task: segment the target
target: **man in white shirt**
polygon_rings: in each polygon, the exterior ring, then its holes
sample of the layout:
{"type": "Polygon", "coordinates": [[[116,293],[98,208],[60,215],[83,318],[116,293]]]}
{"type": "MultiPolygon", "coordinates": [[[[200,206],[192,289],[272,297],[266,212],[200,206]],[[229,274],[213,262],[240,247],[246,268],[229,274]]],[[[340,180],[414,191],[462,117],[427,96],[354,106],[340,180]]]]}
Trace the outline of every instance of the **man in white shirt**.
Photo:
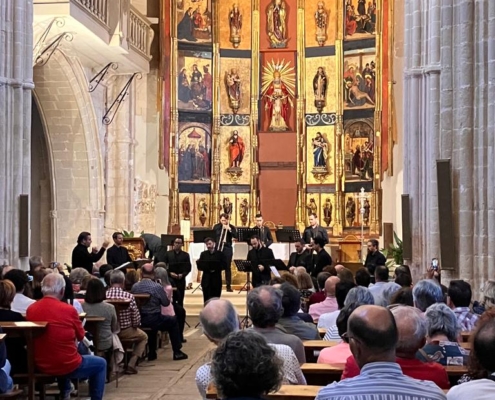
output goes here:
{"type": "Polygon", "coordinates": [[[447,394],[447,400],[463,400],[467,399],[486,400],[494,400],[495,392],[495,320],[491,319],[481,326],[474,336],[473,349],[472,355],[476,358],[478,363],[488,372],[487,378],[470,381],[453,387],[447,394]]]}
{"type": "MultiPolygon", "coordinates": [[[[210,299],[200,313],[200,320],[205,336],[213,343],[217,345],[231,333],[239,330],[240,326],[238,314],[230,301],[222,299],[210,299]]],[[[294,352],[289,346],[285,345],[269,344],[283,362],[282,370],[283,374],[283,384],[306,385],[306,381],[294,352]]],[[[210,364],[207,363],[198,368],[196,375],[196,382],[199,393],[206,399],[206,391],[213,378],[210,369],[210,364]]]]}
{"type": "Polygon", "coordinates": [[[369,289],[372,294],[374,298],[375,305],[382,304],[383,300],[382,298],[386,283],[389,281],[389,271],[387,267],[382,265],[383,266],[377,266],[375,270],[375,284],[369,287],[369,289]]]}
{"type": "Polygon", "coordinates": [[[13,301],[11,305],[11,310],[18,313],[25,314],[28,307],[36,301],[24,295],[24,291],[29,281],[27,275],[24,271],[17,269],[13,269],[5,274],[4,279],[10,280],[14,285],[16,289],[16,294],[13,301]]]}

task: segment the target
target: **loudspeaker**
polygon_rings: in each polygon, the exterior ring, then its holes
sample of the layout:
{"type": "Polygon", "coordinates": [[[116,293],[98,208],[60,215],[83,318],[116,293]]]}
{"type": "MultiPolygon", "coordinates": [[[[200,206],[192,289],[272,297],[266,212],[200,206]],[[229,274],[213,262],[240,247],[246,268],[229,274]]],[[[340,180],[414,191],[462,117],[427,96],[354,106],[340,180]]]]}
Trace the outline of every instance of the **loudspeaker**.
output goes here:
{"type": "Polygon", "coordinates": [[[447,270],[455,270],[457,261],[456,258],[454,230],[452,201],[453,197],[452,194],[451,171],[450,159],[444,160],[437,160],[437,182],[439,223],[441,268],[447,270]]]}
{"type": "Polygon", "coordinates": [[[19,196],[19,257],[29,257],[29,196],[24,194],[19,196]]]}
{"type": "Polygon", "coordinates": [[[390,245],[392,245],[394,240],[393,231],[393,223],[383,223],[383,248],[387,250],[389,249],[390,245]]]}
{"type": "Polygon", "coordinates": [[[412,260],[412,232],[411,225],[410,202],[410,198],[408,194],[403,194],[402,197],[401,209],[402,215],[402,230],[403,252],[403,256],[404,260],[412,260]]]}

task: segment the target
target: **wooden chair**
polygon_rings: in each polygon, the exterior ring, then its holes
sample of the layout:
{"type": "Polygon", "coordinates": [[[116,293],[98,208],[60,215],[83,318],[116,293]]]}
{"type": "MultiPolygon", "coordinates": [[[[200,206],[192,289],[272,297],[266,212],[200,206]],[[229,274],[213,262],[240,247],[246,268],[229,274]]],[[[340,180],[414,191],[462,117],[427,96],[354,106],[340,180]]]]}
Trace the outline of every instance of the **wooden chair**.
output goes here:
{"type": "MultiPolygon", "coordinates": [[[[263,398],[269,400],[314,400],[322,386],[300,385],[282,385],[280,389],[276,392],[261,396],[263,398]]],[[[213,384],[210,384],[207,391],[206,399],[218,399],[216,388],[213,384]]]]}

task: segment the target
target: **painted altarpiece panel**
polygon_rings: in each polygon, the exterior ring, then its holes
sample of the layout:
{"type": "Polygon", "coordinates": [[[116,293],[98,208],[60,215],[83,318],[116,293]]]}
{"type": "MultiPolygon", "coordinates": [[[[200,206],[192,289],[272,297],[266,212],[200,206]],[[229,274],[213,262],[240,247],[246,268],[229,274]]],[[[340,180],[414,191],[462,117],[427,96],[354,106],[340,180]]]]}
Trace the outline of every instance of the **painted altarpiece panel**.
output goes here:
{"type": "Polygon", "coordinates": [[[364,51],[346,52],[344,60],[344,83],[344,109],[353,109],[374,108],[376,101],[376,66],[374,49],[367,49],[365,53],[364,51]]]}
{"type": "Polygon", "coordinates": [[[177,14],[176,20],[178,21],[177,28],[177,37],[179,41],[182,41],[196,43],[208,43],[212,41],[212,7],[211,0],[177,0],[176,6],[177,14]]]}
{"type": "Polygon", "coordinates": [[[177,89],[178,109],[186,111],[208,111],[212,109],[213,87],[211,52],[200,52],[185,50],[181,50],[177,61],[178,65],[177,89]]]}
{"type": "MultiPolygon", "coordinates": [[[[317,39],[317,34],[319,22],[317,17],[319,17],[317,13],[321,12],[319,8],[319,3],[322,2],[322,9],[326,15],[325,17],[326,23],[326,28],[324,31],[326,38],[323,45],[326,46],[333,46],[337,37],[337,32],[338,28],[337,21],[338,21],[337,14],[337,4],[339,0],[306,0],[304,8],[305,12],[305,41],[306,47],[316,47],[321,46],[317,39]]],[[[321,22],[321,16],[319,19],[321,22]]]]}
{"type": "Polygon", "coordinates": [[[330,56],[328,57],[318,57],[306,58],[306,77],[305,81],[306,105],[306,113],[310,114],[314,114],[319,112],[316,107],[315,102],[315,81],[317,78],[318,69],[322,67],[326,78],[326,88],[325,105],[322,112],[327,113],[337,111],[337,104],[338,100],[337,93],[337,80],[335,79],[338,66],[337,65],[337,60],[335,56],[330,56]]]}
{"type": "Polygon", "coordinates": [[[251,154],[250,149],[251,147],[250,126],[220,126],[220,133],[218,141],[219,145],[220,169],[220,184],[236,184],[249,185],[251,177],[251,154]]]}
{"type": "Polygon", "coordinates": [[[307,127],[306,132],[306,180],[308,184],[335,184],[335,147],[334,143],[335,131],[335,126],[327,126],[307,127]]]}
{"type": "Polygon", "coordinates": [[[251,48],[251,38],[252,28],[251,19],[252,5],[250,0],[234,0],[230,1],[226,0],[218,1],[218,8],[219,18],[218,27],[220,48],[225,49],[230,49],[235,48],[241,50],[246,50],[251,48]],[[235,22],[230,20],[239,17],[232,15],[234,11],[234,5],[238,7],[237,11],[240,15],[240,32],[233,32],[231,25],[235,22]],[[234,46],[234,41],[232,36],[238,34],[239,38],[239,42],[237,46],[234,46]]]}
{"type": "Polygon", "coordinates": [[[377,0],[341,0],[344,4],[344,40],[359,40],[372,38],[376,35],[377,15],[377,0]]]}
{"type": "Polygon", "coordinates": [[[251,79],[251,58],[232,58],[222,57],[220,61],[220,94],[220,114],[233,114],[231,99],[235,97],[237,89],[232,86],[239,82],[240,82],[239,93],[240,91],[239,107],[236,114],[250,114],[251,79]]]}
{"type": "Polygon", "coordinates": [[[196,183],[202,184],[211,182],[211,135],[209,125],[193,122],[179,123],[178,158],[178,174],[179,182],[196,183]]]}

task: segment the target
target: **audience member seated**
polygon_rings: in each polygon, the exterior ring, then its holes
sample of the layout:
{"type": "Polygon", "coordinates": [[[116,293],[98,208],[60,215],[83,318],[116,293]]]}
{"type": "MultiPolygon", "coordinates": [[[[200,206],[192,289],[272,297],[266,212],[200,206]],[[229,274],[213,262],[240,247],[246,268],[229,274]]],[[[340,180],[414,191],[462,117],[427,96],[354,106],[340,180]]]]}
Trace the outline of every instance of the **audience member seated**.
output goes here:
{"type": "Polygon", "coordinates": [[[131,292],[134,294],[149,294],[150,298],[148,302],[143,305],[141,309],[141,317],[142,325],[152,330],[148,337],[149,347],[148,360],[156,360],[156,356],[157,338],[156,331],[168,331],[173,351],[173,360],[180,360],[188,358],[186,354],[181,351],[182,346],[178,322],[176,317],[162,315],[161,310],[162,306],[168,306],[170,302],[166,295],[162,285],[154,281],[155,278],[153,266],[150,262],[141,266],[141,280],[133,285],[131,292]]]}
{"type": "Polygon", "coordinates": [[[135,341],[132,356],[129,360],[126,372],[128,374],[137,374],[136,364],[139,358],[143,356],[148,339],[147,334],[139,328],[141,324],[141,317],[134,296],[130,293],[123,290],[125,280],[125,276],[123,272],[119,270],[111,271],[110,278],[110,287],[106,293],[107,299],[126,300],[130,300],[130,306],[126,309],[119,311],[120,331],[118,335],[121,340],[130,340],[135,341]]]}
{"type": "Polygon", "coordinates": [[[14,269],[14,267],[4,264],[2,267],[2,279],[6,277],[4,276],[10,271],[14,269]]]}
{"type": "Polygon", "coordinates": [[[348,294],[350,290],[356,286],[353,282],[345,281],[341,281],[337,283],[335,291],[335,295],[337,302],[338,310],[328,313],[322,314],[318,321],[318,328],[324,328],[328,329],[336,325],[336,321],[339,315],[340,311],[344,306],[344,303],[348,294]]]}
{"type": "Polygon", "coordinates": [[[98,272],[100,281],[103,283],[105,288],[109,286],[109,282],[106,281],[108,281],[110,276],[108,274],[108,278],[106,279],[105,280],[106,275],[108,272],[113,270],[113,267],[109,264],[104,264],[99,267],[98,272]]]}
{"type": "Polygon", "coordinates": [[[462,331],[472,331],[477,323],[479,317],[471,311],[469,307],[471,303],[472,293],[470,284],[462,280],[451,280],[448,289],[447,305],[452,309],[456,316],[459,324],[462,331]]]}
{"type": "Polygon", "coordinates": [[[400,305],[405,305],[413,307],[414,305],[413,297],[412,292],[412,288],[408,287],[402,287],[401,289],[396,292],[395,293],[392,297],[390,303],[391,306],[400,305]]]}
{"type": "Polygon", "coordinates": [[[85,332],[75,308],[61,301],[64,295],[65,281],[61,275],[53,273],[46,276],[42,283],[43,298],[28,308],[26,317],[27,321],[46,321],[48,324],[44,333],[34,338],[34,350],[35,364],[40,372],[58,377],[58,382],[62,400],[70,400],[70,379],[89,379],[89,385],[91,400],[99,400],[103,399],[106,375],[106,361],[102,357],[86,355],[82,356],[78,354],[76,342],[83,340],[85,332]]]}
{"type": "Polygon", "coordinates": [[[473,304],[473,310],[476,314],[481,315],[487,310],[491,308],[495,308],[495,280],[488,280],[485,284],[482,289],[482,297],[480,302],[475,301],[473,304]]]}
{"type": "MultiPolygon", "coordinates": [[[[0,345],[0,394],[4,394],[11,391],[13,388],[13,381],[11,377],[11,365],[7,356],[7,350],[6,345],[3,341],[0,345]]],[[[0,327],[0,333],[2,333],[2,329],[0,327]]],[[[12,358],[12,355],[8,356],[12,358]]]]}
{"type": "Polygon", "coordinates": [[[291,285],[297,289],[299,289],[299,284],[296,276],[292,274],[288,273],[283,273],[281,274],[281,278],[282,282],[280,283],[286,282],[291,285]]]}
{"type": "Polygon", "coordinates": [[[30,272],[32,273],[33,272],[39,269],[44,268],[44,263],[41,256],[31,256],[29,259],[30,272]]]}
{"type": "Polygon", "coordinates": [[[413,296],[414,306],[423,312],[425,312],[427,308],[433,304],[443,302],[444,298],[440,284],[436,280],[430,279],[425,279],[420,281],[413,287],[413,296]]]}
{"type": "Polygon", "coordinates": [[[403,374],[401,367],[396,361],[396,348],[400,334],[393,315],[389,310],[383,307],[371,305],[366,305],[356,309],[349,318],[347,335],[353,357],[349,359],[355,360],[356,365],[362,372],[351,379],[344,379],[337,383],[332,383],[319,391],[316,400],[364,399],[411,400],[445,400],[446,398],[442,391],[432,382],[419,381],[403,374]]]}
{"type": "MultiPolygon", "coordinates": [[[[427,324],[424,315],[418,310],[412,307],[404,306],[392,308],[391,311],[394,317],[398,333],[398,341],[396,347],[396,361],[400,366],[404,374],[415,379],[428,380],[433,382],[443,389],[447,389],[450,387],[447,373],[441,365],[433,362],[422,362],[416,358],[417,351],[425,345],[426,341],[427,324]]],[[[350,357],[347,361],[342,377],[344,379],[359,375],[359,369],[355,359],[350,357]]]]}
{"type": "Polygon", "coordinates": [[[313,294],[309,297],[308,306],[309,307],[313,304],[315,304],[320,303],[324,301],[326,297],[324,289],[325,283],[327,279],[331,276],[331,274],[327,272],[322,272],[318,274],[316,281],[317,281],[318,291],[313,294]]]}
{"type": "MultiPolygon", "coordinates": [[[[15,337],[7,336],[5,342],[12,369],[12,374],[25,373],[27,372],[27,356],[25,339],[22,337],[15,337]]],[[[25,321],[25,318],[19,313],[11,310],[11,304],[14,298],[16,291],[14,284],[10,281],[5,279],[0,281],[0,321],[7,322],[18,322],[25,321]]]]}
{"type": "Polygon", "coordinates": [[[340,280],[341,281],[345,281],[355,283],[353,272],[348,269],[344,267],[345,268],[341,268],[338,273],[337,276],[340,280]]]}
{"type": "Polygon", "coordinates": [[[211,366],[212,377],[220,397],[224,399],[260,400],[262,395],[278,390],[282,381],[282,362],[276,354],[275,350],[268,345],[263,337],[255,332],[247,330],[232,333],[223,341],[219,345],[213,355],[211,366]]]}
{"type": "Polygon", "coordinates": [[[77,299],[84,300],[88,285],[91,280],[95,280],[99,279],[96,276],[87,274],[89,275],[84,276],[82,279],[80,286],[80,290],[77,292],[75,292],[75,298],[77,299]]]}
{"type": "Polygon", "coordinates": [[[418,353],[417,357],[424,361],[433,361],[445,365],[466,365],[468,360],[469,352],[461,347],[457,341],[458,336],[460,333],[459,325],[456,317],[452,310],[446,305],[442,303],[432,304],[424,313],[427,320],[427,345],[418,353]]]}
{"type": "Polygon", "coordinates": [[[311,305],[308,312],[315,322],[322,314],[329,313],[337,310],[338,306],[337,301],[335,296],[335,292],[336,284],[341,280],[337,277],[332,276],[326,280],[325,285],[325,291],[326,297],[323,302],[311,305]]]}
{"type": "Polygon", "coordinates": [[[323,349],[320,353],[318,359],[317,363],[334,364],[342,364],[346,362],[348,358],[352,356],[349,344],[349,338],[345,334],[347,331],[348,320],[353,311],[357,309],[361,304],[353,303],[346,306],[344,306],[340,312],[336,322],[338,333],[342,339],[342,342],[334,346],[323,349]]]}
{"type": "Polygon", "coordinates": [[[376,305],[382,305],[380,306],[387,307],[391,304],[392,298],[401,288],[401,286],[394,282],[387,282],[383,287],[383,289],[380,298],[382,303],[378,304],[375,302],[376,305]]]}
{"type": "Polygon", "coordinates": [[[97,324],[99,338],[97,350],[102,353],[113,349],[113,334],[118,333],[119,327],[115,307],[112,305],[105,302],[105,289],[102,282],[98,279],[92,279],[88,284],[83,305],[83,309],[87,314],[88,316],[92,316],[105,318],[105,320],[97,324]]]}
{"type": "Polygon", "coordinates": [[[306,271],[302,271],[297,273],[296,278],[297,278],[298,286],[301,291],[309,291],[314,293],[315,291],[311,277],[306,271]]]}
{"type": "Polygon", "coordinates": [[[48,274],[53,272],[53,270],[48,268],[41,267],[37,267],[36,269],[32,271],[32,275],[33,279],[31,282],[33,297],[34,300],[38,300],[42,298],[43,297],[41,289],[41,283],[45,276],[48,274]]]}
{"type": "Polygon", "coordinates": [[[132,269],[128,271],[127,271],[125,275],[125,290],[130,292],[132,288],[135,283],[139,282],[140,279],[139,274],[137,270],[132,269]]]}
{"type": "Polygon", "coordinates": [[[369,287],[369,289],[374,298],[374,305],[381,305],[383,302],[382,298],[382,294],[386,284],[389,282],[389,271],[387,267],[383,265],[378,265],[380,266],[376,266],[374,274],[375,284],[369,287]]]}
{"type": "Polygon", "coordinates": [[[293,350],[300,364],[306,362],[303,343],[297,336],[287,333],[276,327],[276,325],[283,313],[282,298],[282,293],[280,290],[270,286],[261,286],[250,291],[247,298],[247,302],[249,315],[253,324],[253,329],[264,337],[268,343],[288,345],[293,350]]]}
{"type": "Polygon", "coordinates": [[[84,277],[89,276],[90,276],[89,272],[86,269],[82,268],[76,268],[71,271],[69,275],[69,279],[72,283],[73,292],[78,293],[81,289],[81,285],[84,277]]]}
{"type": "MultiPolygon", "coordinates": [[[[351,289],[347,295],[344,302],[344,307],[354,303],[361,305],[374,305],[374,299],[368,288],[358,286],[351,289]]],[[[341,337],[339,333],[336,325],[334,325],[328,328],[323,340],[332,341],[341,341],[341,337]]]]}
{"type": "Polygon", "coordinates": [[[179,304],[173,302],[173,288],[170,282],[166,268],[160,265],[165,265],[165,263],[158,262],[155,267],[155,273],[156,281],[162,285],[167,296],[170,302],[169,306],[161,308],[162,315],[169,316],[175,316],[179,325],[180,334],[182,344],[188,341],[183,336],[186,318],[186,312],[184,308],[179,304]]]}
{"type": "Polygon", "coordinates": [[[412,278],[410,270],[408,266],[406,265],[402,265],[398,267],[397,267],[394,272],[394,281],[402,287],[408,288],[412,287],[412,278]]]}
{"type": "Polygon", "coordinates": [[[24,294],[26,290],[29,280],[27,275],[24,271],[17,269],[13,269],[5,274],[4,278],[9,280],[15,285],[16,293],[14,299],[11,305],[11,310],[20,313],[25,314],[28,307],[37,301],[28,297],[24,294]]]}
{"type": "Polygon", "coordinates": [[[358,286],[362,286],[368,288],[371,282],[371,277],[367,268],[363,267],[361,267],[356,271],[355,276],[355,281],[358,286]]]}
{"type": "MultiPolygon", "coordinates": [[[[230,301],[222,299],[211,299],[207,303],[199,316],[204,335],[213,343],[217,345],[227,337],[230,333],[239,331],[240,327],[238,314],[230,301]]],[[[306,381],[301,369],[298,361],[294,353],[290,347],[285,345],[269,344],[275,351],[277,356],[282,360],[283,364],[282,368],[283,378],[282,384],[306,385],[306,381]]],[[[207,363],[198,368],[196,375],[196,383],[200,394],[205,398],[207,389],[212,380],[210,363],[207,363]]]]}
{"type": "Polygon", "coordinates": [[[311,322],[305,322],[297,316],[300,306],[301,295],[300,292],[288,283],[283,283],[280,288],[283,294],[282,300],[283,314],[278,323],[287,333],[292,334],[298,337],[302,340],[319,340],[320,336],[317,327],[311,322]]]}
{"type": "Polygon", "coordinates": [[[473,348],[470,356],[480,369],[485,371],[484,378],[470,381],[453,387],[447,395],[447,400],[464,400],[468,399],[485,400],[493,400],[495,391],[495,319],[491,318],[485,322],[479,324],[478,330],[474,333],[473,348]]]}

